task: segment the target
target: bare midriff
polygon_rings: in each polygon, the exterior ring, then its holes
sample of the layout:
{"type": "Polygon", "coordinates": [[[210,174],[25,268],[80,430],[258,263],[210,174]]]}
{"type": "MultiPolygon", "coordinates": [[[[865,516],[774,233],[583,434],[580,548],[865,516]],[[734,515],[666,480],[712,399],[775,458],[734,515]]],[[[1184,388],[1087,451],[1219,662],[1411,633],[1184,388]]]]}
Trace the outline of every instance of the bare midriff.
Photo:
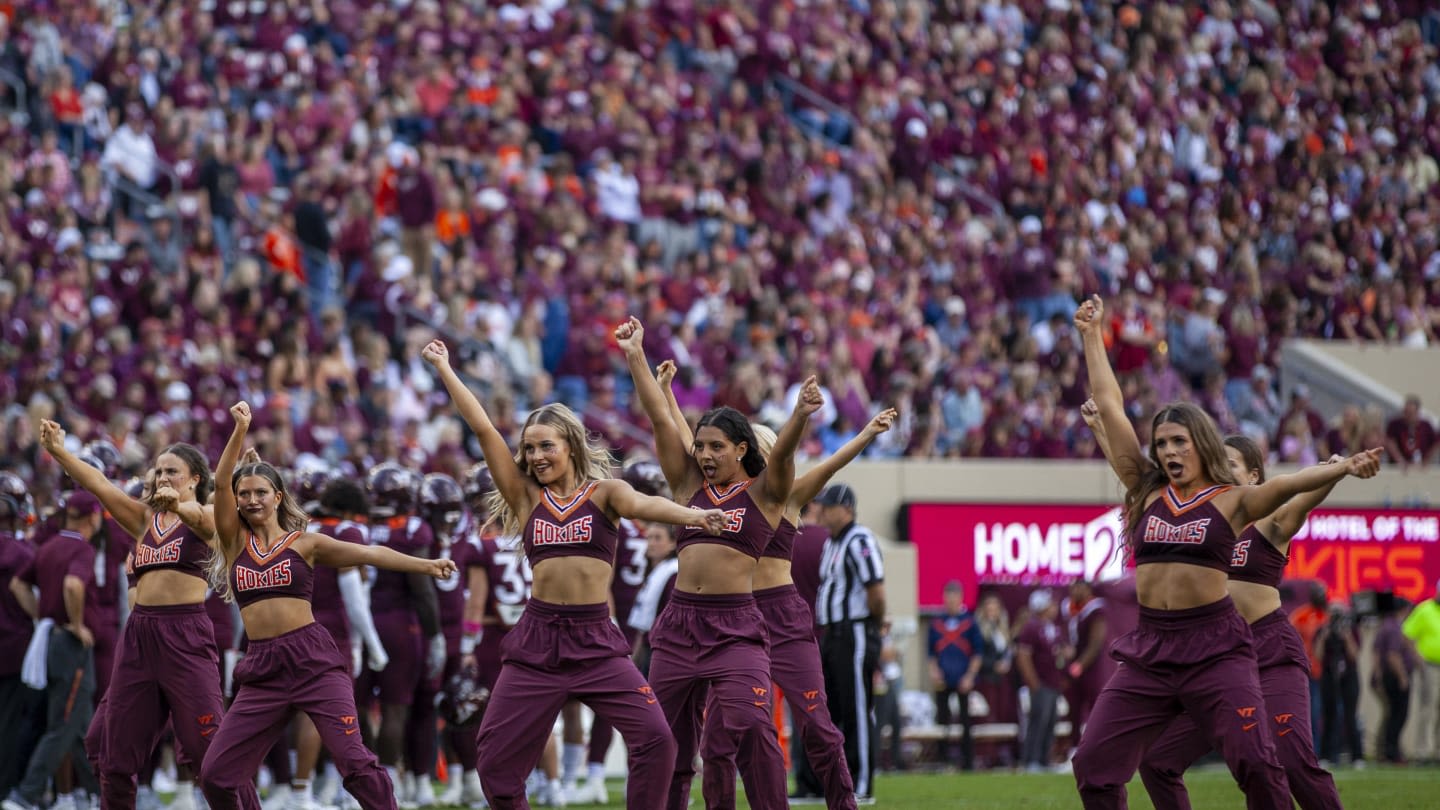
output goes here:
{"type": "Polygon", "coordinates": [[[613,567],[605,561],[591,557],[566,556],[547,559],[533,565],[532,597],[544,602],[560,605],[586,605],[604,603],[610,598],[613,567]]]}
{"type": "Polygon", "coordinates": [[[753,592],[757,562],[754,558],[733,548],[717,543],[699,542],[685,547],[679,554],[679,570],[674,588],[683,592],[695,594],[744,594],[753,592]]]}
{"type": "Polygon", "coordinates": [[[1140,604],[1145,607],[1160,610],[1184,610],[1208,605],[1223,599],[1227,596],[1228,574],[1224,571],[1190,563],[1168,562],[1153,562],[1139,565],[1136,569],[1137,596],[1140,604]]]}

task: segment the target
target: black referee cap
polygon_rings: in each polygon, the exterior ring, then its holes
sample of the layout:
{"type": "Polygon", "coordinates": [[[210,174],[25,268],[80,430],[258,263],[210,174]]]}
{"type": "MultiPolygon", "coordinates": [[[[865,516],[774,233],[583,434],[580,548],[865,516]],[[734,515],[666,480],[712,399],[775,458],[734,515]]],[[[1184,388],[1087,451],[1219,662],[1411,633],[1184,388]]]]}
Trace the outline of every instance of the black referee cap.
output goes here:
{"type": "Polygon", "coordinates": [[[853,509],[857,507],[857,497],[852,487],[843,483],[836,483],[828,486],[816,497],[815,502],[823,506],[844,506],[853,509]]]}

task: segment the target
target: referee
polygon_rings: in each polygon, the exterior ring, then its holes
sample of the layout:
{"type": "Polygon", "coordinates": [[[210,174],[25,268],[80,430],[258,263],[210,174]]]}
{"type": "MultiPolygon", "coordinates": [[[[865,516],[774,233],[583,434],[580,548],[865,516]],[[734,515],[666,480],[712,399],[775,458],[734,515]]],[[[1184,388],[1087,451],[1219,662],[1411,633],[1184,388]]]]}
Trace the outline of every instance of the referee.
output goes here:
{"type": "Polygon", "coordinates": [[[822,667],[831,715],[845,739],[845,751],[859,801],[873,798],[874,765],[879,751],[873,708],[873,683],[881,647],[881,629],[885,619],[884,571],[879,546],[871,531],[855,522],[856,494],[848,484],[836,483],[825,488],[815,501],[819,506],[819,522],[829,533],[821,558],[821,581],[816,601],[816,619],[821,628],[822,667]]]}

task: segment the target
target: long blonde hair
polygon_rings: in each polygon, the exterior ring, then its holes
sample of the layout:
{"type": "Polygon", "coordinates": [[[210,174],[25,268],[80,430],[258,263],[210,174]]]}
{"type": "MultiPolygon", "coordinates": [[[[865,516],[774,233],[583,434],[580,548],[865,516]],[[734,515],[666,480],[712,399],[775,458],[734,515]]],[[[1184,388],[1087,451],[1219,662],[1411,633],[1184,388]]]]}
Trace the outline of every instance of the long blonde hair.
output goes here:
{"type": "Polygon", "coordinates": [[[778,438],[774,430],[762,423],[758,422],[750,422],[760,453],[768,462],[768,458],[778,438]]]}
{"type": "MultiPolygon", "coordinates": [[[[309,517],[291,496],[278,469],[267,463],[259,462],[239,466],[231,476],[230,486],[233,494],[241,479],[250,476],[264,477],[280,496],[277,515],[280,526],[285,532],[304,531],[309,523],[309,517]]],[[[241,531],[232,537],[224,537],[217,532],[215,549],[207,562],[207,576],[211,589],[226,602],[234,602],[234,597],[229,588],[229,573],[244,547],[244,541],[240,535],[254,530],[241,512],[239,516],[241,531]]]]}
{"type": "MultiPolygon", "coordinates": [[[[576,414],[564,404],[552,403],[531,412],[521,430],[521,446],[513,459],[524,475],[538,486],[538,482],[525,456],[523,446],[524,433],[532,426],[546,426],[556,429],[562,436],[571,452],[572,463],[581,486],[589,482],[613,477],[614,460],[609,450],[590,434],[576,414]]],[[[498,524],[502,535],[519,535],[525,517],[514,512],[497,487],[484,497],[490,517],[482,528],[482,532],[492,524],[498,524]]]]}

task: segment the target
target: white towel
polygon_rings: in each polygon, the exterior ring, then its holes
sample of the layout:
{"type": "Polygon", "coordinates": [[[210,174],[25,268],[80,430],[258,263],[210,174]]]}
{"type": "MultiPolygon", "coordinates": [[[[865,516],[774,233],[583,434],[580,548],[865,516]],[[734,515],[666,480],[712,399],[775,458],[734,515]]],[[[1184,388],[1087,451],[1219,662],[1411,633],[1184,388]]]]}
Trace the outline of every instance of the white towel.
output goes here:
{"type": "Polygon", "coordinates": [[[652,628],[660,608],[659,603],[666,584],[678,573],[678,558],[667,558],[656,565],[647,577],[639,592],[627,620],[628,625],[632,628],[644,632],[649,632],[652,628]]]}
{"type": "Polygon", "coordinates": [[[51,631],[55,623],[53,619],[45,618],[37,622],[22,664],[22,681],[31,688],[37,690],[45,690],[48,684],[48,647],[51,631]]]}

